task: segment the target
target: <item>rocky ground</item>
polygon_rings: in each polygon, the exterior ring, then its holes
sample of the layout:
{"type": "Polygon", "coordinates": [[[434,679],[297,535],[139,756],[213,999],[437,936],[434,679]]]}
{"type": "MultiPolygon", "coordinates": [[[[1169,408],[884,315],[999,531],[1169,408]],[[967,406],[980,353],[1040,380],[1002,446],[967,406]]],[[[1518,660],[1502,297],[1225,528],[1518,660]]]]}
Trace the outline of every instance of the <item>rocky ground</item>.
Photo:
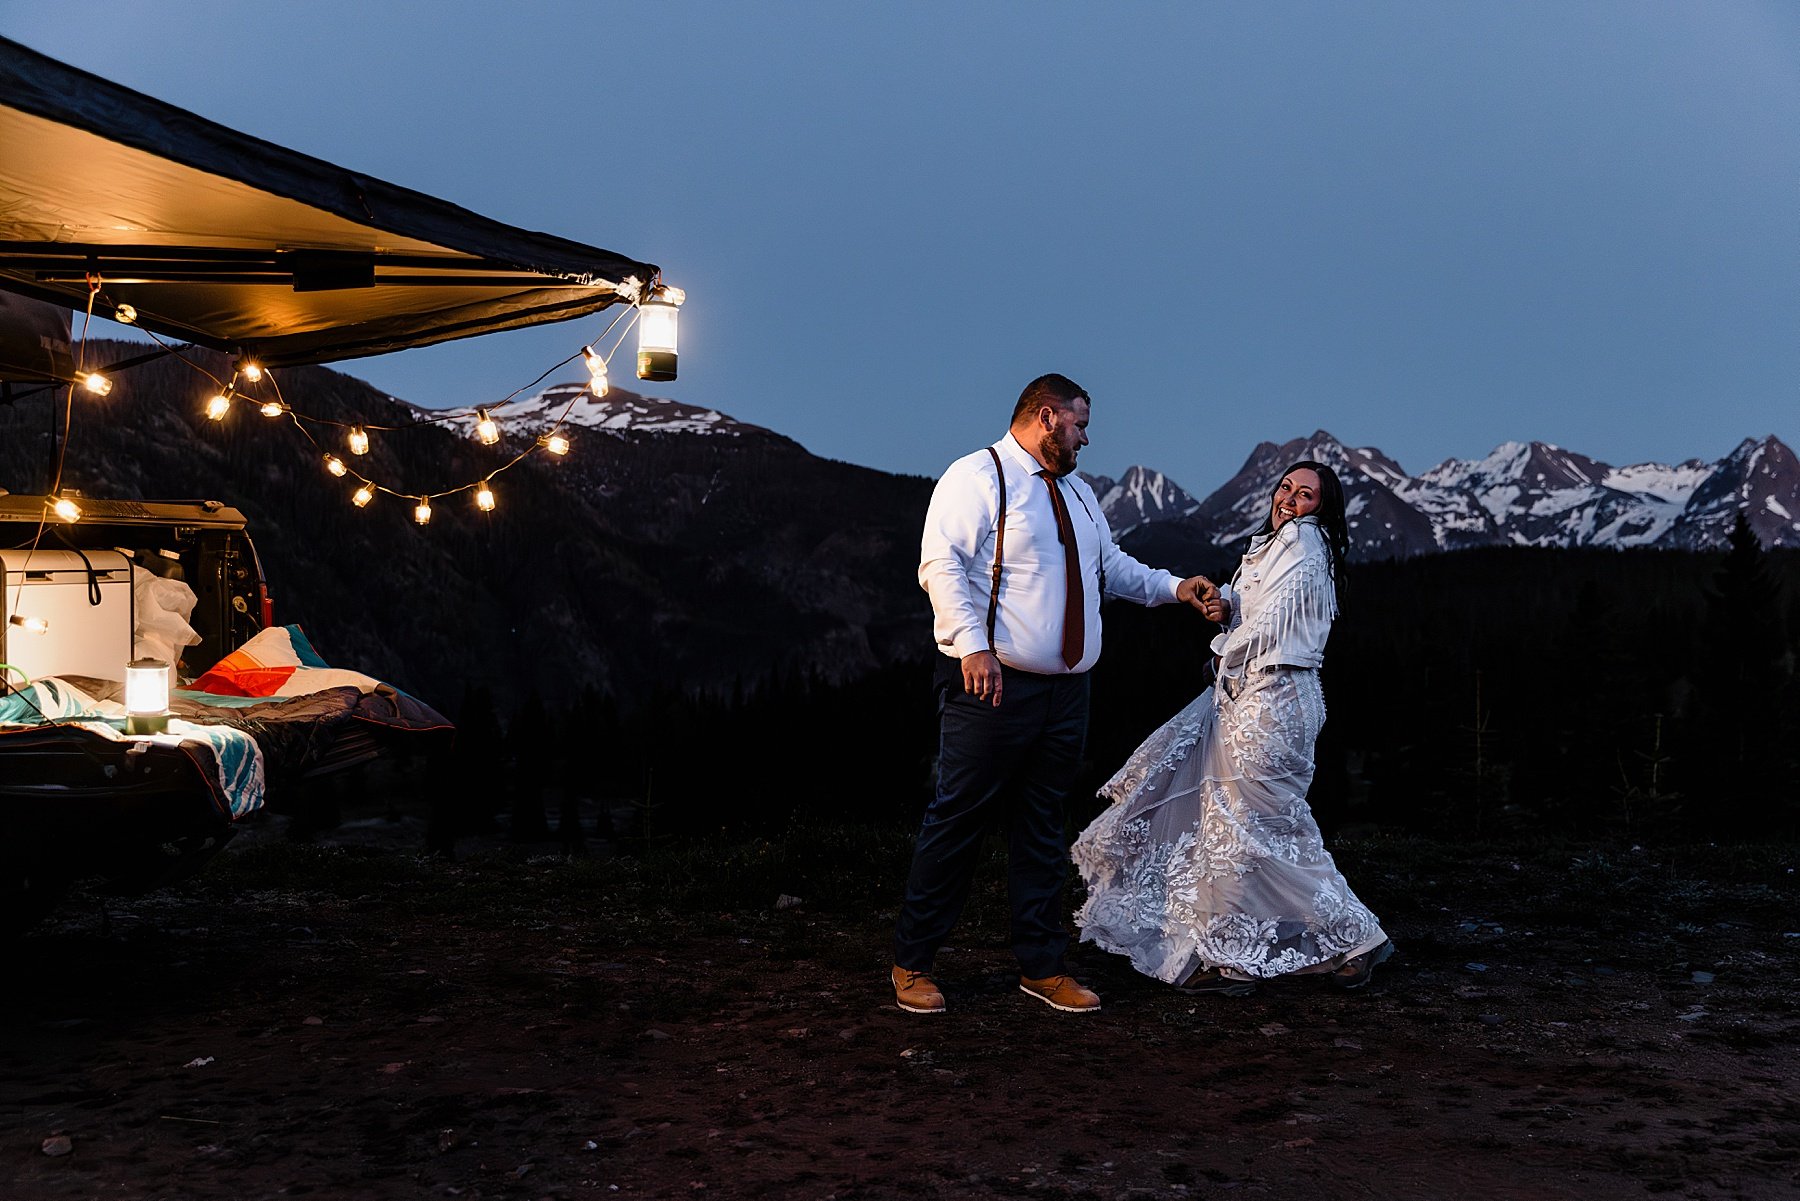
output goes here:
{"type": "Polygon", "coordinates": [[[573,860],[469,843],[455,864],[413,854],[415,828],[370,819],[306,846],[262,833],[187,884],[136,900],[81,894],[10,951],[0,1032],[0,1197],[27,1198],[499,1197],[1096,1198],[1800,1197],[1800,877],[1800,849],[1467,848],[1383,837],[1342,844],[1339,861],[1402,947],[1360,995],[1298,981],[1245,999],[1189,998],[1137,977],[1112,958],[1086,950],[1077,966],[1106,999],[1099,1015],[1058,1014],[1019,994],[1006,952],[997,860],[941,973],[952,1011],[928,1019],[897,1012],[885,987],[887,932],[909,840],[894,831],[799,831],[780,843],[573,860]]]}

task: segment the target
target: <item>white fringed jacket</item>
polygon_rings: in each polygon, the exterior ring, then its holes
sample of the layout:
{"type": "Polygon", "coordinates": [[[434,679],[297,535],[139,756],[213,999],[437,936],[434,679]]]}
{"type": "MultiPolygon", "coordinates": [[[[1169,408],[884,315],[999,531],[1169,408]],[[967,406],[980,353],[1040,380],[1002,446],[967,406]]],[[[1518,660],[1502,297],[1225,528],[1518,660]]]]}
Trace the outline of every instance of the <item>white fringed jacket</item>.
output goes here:
{"type": "Polygon", "coordinates": [[[1322,664],[1324,649],[1337,608],[1327,540],[1316,518],[1300,517],[1289,520],[1273,533],[1254,538],[1231,581],[1220,590],[1231,606],[1231,616],[1225,629],[1210,645],[1220,659],[1219,676],[1233,678],[1282,666],[1316,669],[1322,664]]]}

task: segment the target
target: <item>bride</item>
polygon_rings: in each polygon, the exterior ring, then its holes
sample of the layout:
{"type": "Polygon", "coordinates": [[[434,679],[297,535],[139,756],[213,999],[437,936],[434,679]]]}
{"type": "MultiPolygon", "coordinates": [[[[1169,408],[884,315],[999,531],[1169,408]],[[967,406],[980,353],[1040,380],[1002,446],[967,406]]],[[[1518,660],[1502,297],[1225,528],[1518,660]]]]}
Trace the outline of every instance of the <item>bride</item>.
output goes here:
{"type": "Polygon", "coordinates": [[[1191,991],[1247,995],[1258,978],[1325,972],[1336,987],[1359,988],[1393,949],[1373,913],[1356,897],[1328,854],[1305,796],[1314,774],[1313,748],[1326,714],[1317,674],[1333,617],[1347,540],[1343,487],[1329,466],[1304,460],[1286,470],[1272,493],[1269,514],[1210,615],[1225,627],[1211,645],[1217,657],[1217,682],[1146,740],[1100,792],[1112,804],[1078,837],[1071,852],[1088,890],[1077,918],[1084,940],[1127,957],[1140,972],[1191,991]]]}

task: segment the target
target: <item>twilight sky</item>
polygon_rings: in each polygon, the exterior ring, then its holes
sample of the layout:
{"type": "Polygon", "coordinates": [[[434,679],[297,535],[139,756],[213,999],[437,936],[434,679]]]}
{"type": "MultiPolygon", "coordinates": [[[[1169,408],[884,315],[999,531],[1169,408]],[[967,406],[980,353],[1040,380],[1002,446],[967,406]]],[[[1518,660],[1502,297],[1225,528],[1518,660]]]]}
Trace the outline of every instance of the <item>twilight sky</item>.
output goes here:
{"type": "MultiPolygon", "coordinates": [[[[685,290],[680,381],[653,390],[789,434],[820,455],[925,475],[997,436],[1023,383],[1045,370],[1069,373],[1096,398],[1086,470],[1112,474],[1144,462],[1202,495],[1234,473],[1255,443],[1328,430],[1352,444],[1380,446],[1413,472],[1514,439],[1543,439],[1614,463],[1722,456],[1743,436],[1800,437],[1800,6],[1789,2],[1051,3],[415,3],[0,0],[0,31],[36,49],[239,129],[506,220],[657,262],[685,290]]],[[[497,400],[599,332],[593,319],[343,364],[343,369],[412,402],[440,406],[497,400]]]]}

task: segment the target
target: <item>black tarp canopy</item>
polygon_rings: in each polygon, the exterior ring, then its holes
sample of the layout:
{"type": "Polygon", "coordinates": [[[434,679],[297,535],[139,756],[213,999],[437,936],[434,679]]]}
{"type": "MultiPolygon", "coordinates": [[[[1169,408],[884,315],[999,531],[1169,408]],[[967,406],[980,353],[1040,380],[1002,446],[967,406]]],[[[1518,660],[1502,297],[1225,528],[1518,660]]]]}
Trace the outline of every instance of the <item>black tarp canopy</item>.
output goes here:
{"type": "Polygon", "coordinates": [[[0,38],[0,288],[79,310],[87,305],[90,273],[104,281],[96,313],[112,318],[115,304],[135,307],[138,324],[167,336],[281,365],[342,360],[590,314],[622,300],[616,287],[632,277],[647,286],[660,275],[657,266],[561,238],[511,227],[445,202],[243,134],[0,38]]]}

